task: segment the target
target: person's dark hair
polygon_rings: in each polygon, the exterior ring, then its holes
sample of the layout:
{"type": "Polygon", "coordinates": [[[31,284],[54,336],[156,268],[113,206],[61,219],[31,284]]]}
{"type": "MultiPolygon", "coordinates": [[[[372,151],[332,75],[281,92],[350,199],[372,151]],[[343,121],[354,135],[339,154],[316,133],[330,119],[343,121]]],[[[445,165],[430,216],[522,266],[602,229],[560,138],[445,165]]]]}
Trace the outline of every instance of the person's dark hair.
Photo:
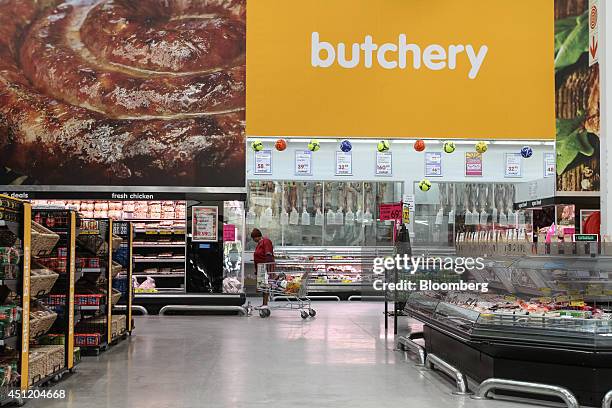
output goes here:
{"type": "Polygon", "coordinates": [[[259,237],[262,237],[262,234],[260,230],[256,228],[254,228],[251,233],[250,235],[252,239],[259,237]]]}

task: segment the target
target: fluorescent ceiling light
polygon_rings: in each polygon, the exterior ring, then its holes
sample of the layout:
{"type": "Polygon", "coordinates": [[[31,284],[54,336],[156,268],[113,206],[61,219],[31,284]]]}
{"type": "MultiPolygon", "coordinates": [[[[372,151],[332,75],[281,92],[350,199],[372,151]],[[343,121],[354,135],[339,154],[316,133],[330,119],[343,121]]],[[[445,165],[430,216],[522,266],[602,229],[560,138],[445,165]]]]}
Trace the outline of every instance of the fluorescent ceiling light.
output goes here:
{"type": "Polygon", "coordinates": [[[478,143],[476,142],[478,141],[466,140],[452,140],[452,142],[456,145],[470,145],[478,143]]]}

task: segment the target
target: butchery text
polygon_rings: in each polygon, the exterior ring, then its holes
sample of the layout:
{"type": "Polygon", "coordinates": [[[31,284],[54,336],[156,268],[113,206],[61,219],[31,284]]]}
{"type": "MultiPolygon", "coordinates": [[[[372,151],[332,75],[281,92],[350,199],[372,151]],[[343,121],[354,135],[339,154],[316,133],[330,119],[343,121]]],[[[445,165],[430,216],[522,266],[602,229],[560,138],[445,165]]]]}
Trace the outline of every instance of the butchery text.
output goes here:
{"type": "Polygon", "coordinates": [[[347,52],[347,45],[341,42],[336,46],[328,41],[321,41],[319,32],[312,32],[311,43],[311,65],[316,68],[328,68],[333,66],[336,61],[340,67],[348,69],[356,68],[362,63],[367,68],[372,68],[375,63],[385,69],[406,69],[410,66],[415,70],[421,69],[423,64],[428,70],[437,71],[446,69],[455,70],[460,63],[470,63],[470,68],[468,75],[468,79],[476,79],[485,61],[488,51],[488,47],[482,44],[476,52],[476,47],[470,44],[460,44],[444,46],[437,44],[428,45],[423,49],[419,44],[407,43],[407,38],[405,34],[399,34],[397,43],[387,43],[379,44],[375,43],[371,35],[366,35],[362,43],[354,43],[350,46],[351,50],[347,52]]]}

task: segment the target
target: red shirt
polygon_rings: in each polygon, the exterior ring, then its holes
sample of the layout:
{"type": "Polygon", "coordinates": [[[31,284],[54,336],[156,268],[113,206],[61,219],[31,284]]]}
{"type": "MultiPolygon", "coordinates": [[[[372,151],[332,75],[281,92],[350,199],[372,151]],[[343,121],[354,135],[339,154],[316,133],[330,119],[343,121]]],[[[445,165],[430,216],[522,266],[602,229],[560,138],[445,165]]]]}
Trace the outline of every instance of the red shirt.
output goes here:
{"type": "Polygon", "coordinates": [[[254,261],[255,265],[262,263],[267,263],[274,262],[273,247],[272,241],[268,237],[263,237],[257,244],[256,248],[254,252],[254,261]]]}

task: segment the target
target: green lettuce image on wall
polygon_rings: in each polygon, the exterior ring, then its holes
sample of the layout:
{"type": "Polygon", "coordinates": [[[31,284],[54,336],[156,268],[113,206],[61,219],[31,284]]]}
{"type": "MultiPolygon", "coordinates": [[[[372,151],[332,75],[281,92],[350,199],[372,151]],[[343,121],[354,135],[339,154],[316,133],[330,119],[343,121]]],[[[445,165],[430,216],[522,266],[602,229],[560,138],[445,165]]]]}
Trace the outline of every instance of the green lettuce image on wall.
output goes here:
{"type": "Polygon", "coordinates": [[[600,113],[599,106],[599,69],[597,65],[590,67],[588,58],[589,48],[589,25],[588,0],[555,0],[554,66],[555,70],[556,94],[556,149],[557,191],[599,191],[599,159],[600,151],[598,138],[600,113]]]}
{"type": "Polygon", "coordinates": [[[582,54],[588,52],[588,13],[586,12],[581,15],[576,17],[572,16],[555,22],[555,70],[556,72],[577,62],[582,54]]]}
{"type": "Polygon", "coordinates": [[[576,158],[579,153],[589,157],[593,155],[595,151],[594,147],[590,143],[588,138],[589,134],[584,127],[585,116],[581,115],[574,119],[557,119],[556,124],[557,134],[556,141],[557,163],[557,174],[562,174],[565,170],[576,158]]]}

